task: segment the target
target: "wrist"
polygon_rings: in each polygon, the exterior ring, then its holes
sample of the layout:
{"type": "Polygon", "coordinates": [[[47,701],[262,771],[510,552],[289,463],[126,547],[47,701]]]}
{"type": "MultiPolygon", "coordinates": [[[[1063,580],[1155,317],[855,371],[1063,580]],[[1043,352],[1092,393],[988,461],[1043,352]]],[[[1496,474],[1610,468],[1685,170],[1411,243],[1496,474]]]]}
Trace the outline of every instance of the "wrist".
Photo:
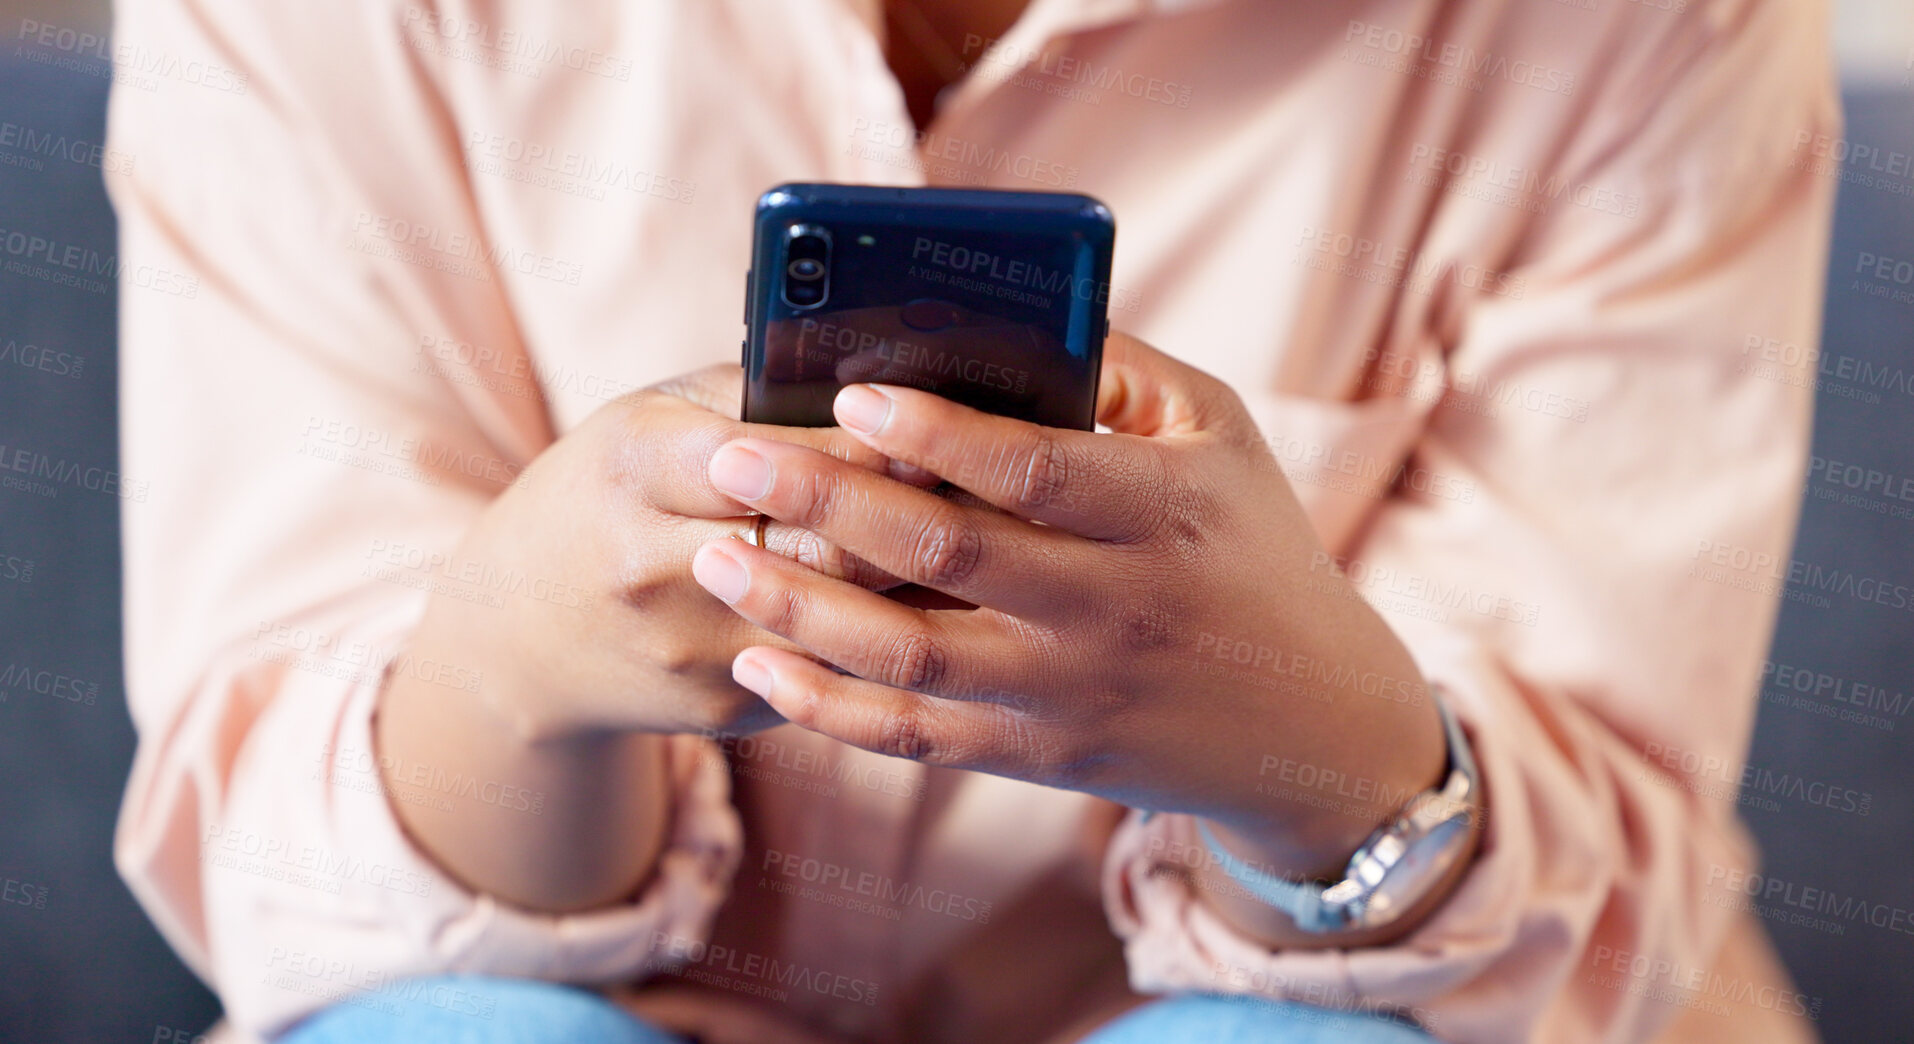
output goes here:
{"type": "Polygon", "coordinates": [[[1199,837],[1206,860],[1198,877],[1211,904],[1272,945],[1345,947],[1376,944],[1404,935],[1440,906],[1465,873],[1479,844],[1485,795],[1467,736],[1445,702],[1436,703],[1446,751],[1442,781],[1415,794],[1357,846],[1355,852],[1333,871],[1301,870],[1265,859],[1270,849],[1268,836],[1218,836],[1231,831],[1193,816],[1188,829],[1199,837]]]}

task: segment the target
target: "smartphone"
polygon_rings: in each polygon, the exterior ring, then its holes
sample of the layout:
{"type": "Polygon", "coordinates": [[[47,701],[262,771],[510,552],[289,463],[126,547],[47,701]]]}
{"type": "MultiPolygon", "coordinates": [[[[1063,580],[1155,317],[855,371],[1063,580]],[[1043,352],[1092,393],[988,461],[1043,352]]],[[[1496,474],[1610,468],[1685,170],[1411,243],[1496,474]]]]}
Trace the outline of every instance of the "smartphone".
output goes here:
{"type": "Polygon", "coordinates": [[[834,394],[846,383],[871,382],[919,387],[974,408],[1054,427],[1092,430],[1103,341],[1106,336],[1115,222],[1107,206],[1083,194],[939,188],[905,188],[818,183],[778,185],[758,200],[746,302],[744,421],[801,426],[832,426],[834,394]]]}

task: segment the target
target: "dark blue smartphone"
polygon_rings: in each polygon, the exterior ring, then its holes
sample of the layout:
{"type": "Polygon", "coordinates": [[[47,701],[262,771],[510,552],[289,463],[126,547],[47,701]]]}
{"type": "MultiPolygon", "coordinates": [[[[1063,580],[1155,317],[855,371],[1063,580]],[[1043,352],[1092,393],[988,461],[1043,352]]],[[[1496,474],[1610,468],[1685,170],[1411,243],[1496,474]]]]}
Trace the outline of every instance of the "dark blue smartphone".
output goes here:
{"type": "Polygon", "coordinates": [[[869,382],[915,386],[982,410],[1050,426],[1091,430],[1094,426],[1097,383],[1107,322],[1115,222],[1107,206],[1088,196],[1063,193],[788,183],[765,193],[757,204],[752,267],[747,280],[744,421],[801,426],[832,426],[834,394],[846,383],[869,382]]]}

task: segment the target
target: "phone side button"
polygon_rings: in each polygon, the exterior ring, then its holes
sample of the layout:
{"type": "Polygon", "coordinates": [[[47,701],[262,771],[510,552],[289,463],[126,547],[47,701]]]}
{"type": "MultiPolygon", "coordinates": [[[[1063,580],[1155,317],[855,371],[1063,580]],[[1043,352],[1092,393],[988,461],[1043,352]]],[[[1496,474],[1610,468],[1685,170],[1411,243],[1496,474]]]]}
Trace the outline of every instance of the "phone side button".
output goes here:
{"type": "Polygon", "coordinates": [[[740,363],[741,367],[748,367],[748,340],[741,340],[740,345],[740,363]]]}

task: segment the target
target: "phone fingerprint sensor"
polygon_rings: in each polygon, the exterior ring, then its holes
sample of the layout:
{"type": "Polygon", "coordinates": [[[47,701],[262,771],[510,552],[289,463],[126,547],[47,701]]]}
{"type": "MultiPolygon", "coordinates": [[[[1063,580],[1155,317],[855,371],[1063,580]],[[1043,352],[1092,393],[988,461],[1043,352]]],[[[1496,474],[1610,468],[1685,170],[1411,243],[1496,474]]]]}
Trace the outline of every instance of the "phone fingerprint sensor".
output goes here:
{"type": "Polygon", "coordinates": [[[962,310],[952,302],[934,298],[921,298],[909,302],[900,309],[899,318],[906,326],[919,331],[932,332],[958,325],[962,322],[962,310]]]}

